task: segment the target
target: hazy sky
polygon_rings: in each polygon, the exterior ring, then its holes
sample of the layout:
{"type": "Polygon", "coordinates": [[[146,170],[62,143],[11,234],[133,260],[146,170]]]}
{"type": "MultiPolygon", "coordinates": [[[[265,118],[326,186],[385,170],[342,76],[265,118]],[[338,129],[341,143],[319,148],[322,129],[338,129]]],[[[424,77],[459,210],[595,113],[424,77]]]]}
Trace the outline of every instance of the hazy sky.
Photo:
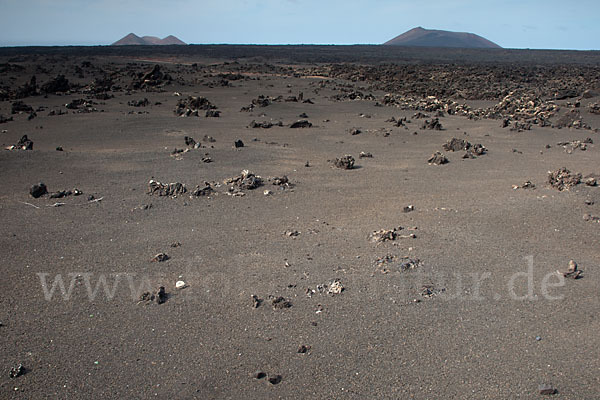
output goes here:
{"type": "Polygon", "coordinates": [[[56,0],[0,0],[0,46],[33,45],[107,45],[132,32],[140,36],[148,35],[162,37],[172,34],[188,43],[333,44],[380,44],[416,26],[427,28],[476,33],[506,48],[585,49],[600,49],[600,0],[317,0],[56,0]]]}

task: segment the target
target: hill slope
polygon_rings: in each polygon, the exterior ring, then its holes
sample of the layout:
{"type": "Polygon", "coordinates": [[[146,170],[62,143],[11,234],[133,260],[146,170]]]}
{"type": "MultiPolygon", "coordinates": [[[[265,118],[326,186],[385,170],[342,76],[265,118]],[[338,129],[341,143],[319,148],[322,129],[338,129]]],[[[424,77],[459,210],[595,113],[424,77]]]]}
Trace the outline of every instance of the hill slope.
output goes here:
{"type": "Polygon", "coordinates": [[[130,33],[121,39],[111,44],[114,46],[131,45],[185,45],[187,44],[171,34],[163,39],[152,36],[146,36],[140,37],[134,34],[135,33],[130,33]]]}
{"type": "Polygon", "coordinates": [[[421,27],[417,27],[406,32],[384,43],[384,45],[406,46],[425,47],[443,47],[466,48],[501,48],[500,46],[478,35],[472,33],[425,29],[421,27]]]}

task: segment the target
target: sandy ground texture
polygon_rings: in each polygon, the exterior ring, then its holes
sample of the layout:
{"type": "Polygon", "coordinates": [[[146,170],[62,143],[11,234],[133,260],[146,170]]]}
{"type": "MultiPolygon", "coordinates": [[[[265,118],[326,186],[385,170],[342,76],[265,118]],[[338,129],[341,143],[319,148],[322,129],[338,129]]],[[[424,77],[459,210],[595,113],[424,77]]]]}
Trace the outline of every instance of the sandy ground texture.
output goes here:
{"type": "Polygon", "coordinates": [[[263,60],[159,55],[62,55],[55,49],[49,54],[0,55],[0,143],[0,246],[2,258],[0,294],[0,398],[39,399],[127,398],[228,399],[304,398],[459,399],[592,399],[600,397],[599,249],[600,189],[594,182],[600,175],[599,65],[445,63],[441,62],[371,65],[347,63],[267,63],[263,60]]]}

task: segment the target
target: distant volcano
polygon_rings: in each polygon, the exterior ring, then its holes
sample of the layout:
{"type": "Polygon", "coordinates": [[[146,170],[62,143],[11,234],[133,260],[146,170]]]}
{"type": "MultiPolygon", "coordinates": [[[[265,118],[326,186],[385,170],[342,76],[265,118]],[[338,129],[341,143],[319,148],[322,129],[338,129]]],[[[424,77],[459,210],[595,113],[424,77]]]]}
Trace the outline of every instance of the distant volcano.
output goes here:
{"type": "Polygon", "coordinates": [[[134,34],[135,33],[130,33],[121,39],[111,44],[114,46],[131,45],[185,45],[187,44],[171,34],[163,39],[152,36],[146,36],[140,37],[134,34]]]}
{"type": "Polygon", "coordinates": [[[464,48],[501,48],[500,46],[482,37],[472,33],[425,29],[421,27],[417,27],[406,32],[384,43],[384,45],[406,46],[425,47],[441,47],[464,48]]]}

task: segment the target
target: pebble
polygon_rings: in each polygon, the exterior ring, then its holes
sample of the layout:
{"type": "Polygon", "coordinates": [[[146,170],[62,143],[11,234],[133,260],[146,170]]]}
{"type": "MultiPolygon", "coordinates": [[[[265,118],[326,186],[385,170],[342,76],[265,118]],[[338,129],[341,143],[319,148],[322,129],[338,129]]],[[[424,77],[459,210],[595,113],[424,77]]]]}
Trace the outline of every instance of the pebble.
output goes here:
{"type": "Polygon", "coordinates": [[[557,391],[553,386],[546,384],[541,384],[538,386],[539,394],[544,395],[552,395],[556,393],[557,391]]]}
{"type": "Polygon", "coordinates": [[[266,377],[267,375],[266,373],[261,371],[258,371],[252,374],[252,376],[256,379],[262,379],[266,377]]]}
{"type": "Polygon", "coordinates": [[[311,347],[312,346],[302,345],[298,347],[297,353],[304,354],[308,353],[310,351],[311,347]]]}

